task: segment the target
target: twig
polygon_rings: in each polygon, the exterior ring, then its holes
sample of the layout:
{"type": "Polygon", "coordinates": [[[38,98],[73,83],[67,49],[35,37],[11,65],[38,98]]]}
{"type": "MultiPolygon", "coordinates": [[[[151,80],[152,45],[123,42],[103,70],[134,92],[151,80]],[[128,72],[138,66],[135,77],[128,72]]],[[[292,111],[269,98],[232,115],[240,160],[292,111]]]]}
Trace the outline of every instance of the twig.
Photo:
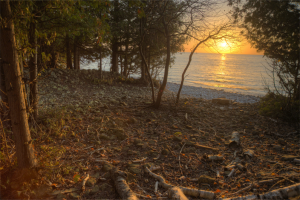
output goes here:
{"type": "Polygon", "coordinates": [[[181,149],[179,155],[179,165],[181,173],[182,176],[183,174],[181,167],[180,158],[180,156],[182,151],[186,143],[185,142],[181,149]]]}
{"type": "Polygon", "coordinates": [[[270,187],[269,191],[271,191],[271,189],[280,183],[284,182],[286,180],[284,179],[281,180],[277,182],[273,185],[270,187]]]}
{"type": "Polygon", "coordinates": [[[146,192],[142,187],[137,184],[136,185],[139,189],[143,191],[143,193],[148,195],[150,194],[146,192]]]}
{"type": "Polygon", "coordinates": [[[158,184],[159,182],[157,180],[155,184],[155,188],[154,192],[157,193],[158,189],[158,184]]]}
{"type": "Polygon", "coordinates": [[[144,161],[148,158],[146,157],[144,158],[143,158],[139,160],[132,161],[132,163],[139,163],[144,161]]]}
{"type": "MultiPolygon", "coordinates": [[[[240,193],[249,189],[250,189],[255,185],[255,183],[252,184],[234,193],[230,194],[230,196],[232,196],[240,193]]],[[[278,180],[278,178],[274,178],[276,179],[266,180],[260,181],[256,183],[256,184],[260,185],[258,184],[263,184],[271,182],[278,180]]]]}
{"type": "Polygon", "coordinates": [[[82,191],[86,190],[85,189],[85,186],[86,182],[89,178],[89,174],[87,174],[87,175],[84,179],[82,183],[82,191]]]}

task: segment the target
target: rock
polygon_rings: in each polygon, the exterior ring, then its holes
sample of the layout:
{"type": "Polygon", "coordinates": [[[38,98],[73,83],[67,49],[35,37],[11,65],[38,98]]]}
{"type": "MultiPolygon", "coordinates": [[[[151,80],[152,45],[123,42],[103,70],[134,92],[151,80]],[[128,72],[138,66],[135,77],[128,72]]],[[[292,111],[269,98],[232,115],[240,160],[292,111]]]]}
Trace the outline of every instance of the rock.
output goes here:
{"type": "Polygon", "coordinates": [[[50,74],[52,77],[56,79],[57,77],[54,71],[53,70],[50,74]]]}
{"type": "Polygon", "coordinates": [[[158,152],[153,150],[150,150],[148,153],[152,156],[156,157],[157,155],[158,157],[158,152]]]}
{"type": "Polygon", "coordinates": [[[207,183],[208,184],[213,185],[215,181],[215,178],[211,178],[210,176],[205,175],[201,175],[198,180],[199,184],[203,183],[207,183]]]}
{"type": "Polygon", "coordinates": [[[102,168],[103,171],[105,172],[109,172],[113,167],[113,165],[106,163],[105,163],[102,168]]]}
{"type": "Polygon", "coordinates": [[[106,191],[111,189],[111,186],[105,183],[103,184],[99,187],[100,192],[101,191],[106,191]]]}
{"type": "Polygon", "coordinates": [[[127,138],[127,136],[124,132],[124,129],[120,128],[113,128],[115,129],[110,129],[110,130],[112,133],[113,134],[120,140],[123,140],[127,138]]]}
{"type": "Polygon", "coordinates": [[[76,193],[70,193],[69,196],[71,199],[76,199],[80,198],[80,195],[76,193]]]}
{"type": "Polygon", "coordinates": [[[129,124],[133,124],[137,123],[137,121],[134,117],[130,117],[132,118],[128,119],[127,123],[129,124]]]}
{"type": "Polygon", "coordinates": [[[57,195],[56,198],[58,200],[60,200],[67,199],[67,195],[61,193],[57,195]]]}
{"type": "Polygon", "coordinates": [[[101,139],[110,140],[111,138],[105,134],[100,134],[99,137],[101,139]]]}
{"type": "Polygon", "coordinates": [[[150,140],[147,142],[151,145],[155,145],[156,143],[156,141],[154,140],[150,140]]]}
{"type": "Polygon", "coordinates": [[[294,159],[300,158],[299,156],[289,155],[284,155],[280,158],[284,161],[294,161],[294,159]]]}
{"type": "Polygon", "coordinates": [[[99,192],[100,191],[100,187],[97,185],[95,186],[91,189],[90,194],[95,194],[99,192]]]}
{"type": "Polygon", "coordinates": [[[134,142],[135,146],[136,145],[143,142],[142,141],[141,139],[135,139],[134,142]]]}
{"type": "Polygon", "coordinates": [[[224,98],[214,98],[216,99],[212,99],[212,103],[214,103],[222,105],[229,105],[231,102],[231,100],[224,98]]]}
{"type": "Polygon", "coordinates": [[[180,136],[174,136],[173,139],[175,141],[181,142],[182,141],[182,137],[180,136]]]}
{"type": "Polygon", "coordinates": [[[169,154],[169,150],[167,149],[163,149],[161,153],[164,155],[168,155],[169,154]]]}
{"type": "Polygon", "coordinates": [[[140,170],[139,165],[135,164],[131,164],[129,165],[128,166],[128,171],[133,174],[137,174],[136,175],[141,173],[141,168],[140,170]]]}
{"type": "Polygon", "coordinates": [[[89,178],[86,182],[86,186],[91,187],[95,185],[97,181],[96,178],[90,177],[92,178],[89,178]]]}
{"type": "Polygon", "coordinates": [[[101,173],[96,172],[98,173],[95,173],[95,174],[90,177],[92,177],[97,178],[95,179],[99,178],[100,174],[101,173]]]}

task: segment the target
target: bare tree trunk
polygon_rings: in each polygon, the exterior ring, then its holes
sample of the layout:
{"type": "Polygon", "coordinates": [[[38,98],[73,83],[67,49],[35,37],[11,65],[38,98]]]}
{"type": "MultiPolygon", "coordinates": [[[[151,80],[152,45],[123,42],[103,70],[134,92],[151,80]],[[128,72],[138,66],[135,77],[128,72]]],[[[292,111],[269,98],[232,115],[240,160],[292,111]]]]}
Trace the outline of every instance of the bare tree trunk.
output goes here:
{"type": "Polygon", "coordinates": [[[116,39],[113,39],[112,48],[112,63],[111,72],[116,73],[118,73],[118,55],[117,53],[118,49],[118,45],[116,39]]]}
{"type": "Polygon", "coordinates": [[[120,62],[120,68],[121,68],[120,73],[122,76],[124,68],[123,67],[123,62],[122,55],[119,56],[120,62]]]}
{"type": "MultiPolygon", "coordinates": [[[[1,52],[0,53],[0,120],[3,122],[4,126],[8,126],[10,124],[8,123],[9,117],[9,112],[8,101],[5,84],[5,77],[4,72],[1,52]]],[[[1,34],[0,37],[1,39],[1,34]]]]}
{"type": "Polygon", "coordinates": [[[216,36],[226,27],[224,26],[222,26],[217,32],[213,34],[209,34],[209,36],[208,36],[204,39],[198,42],[198,43],[194,48],[190,54],[189,59],[189,60],[182,74],[182,77],[180,87],[178,91],[176,101],[176,105],[178,105],[181,91],[183,86],[184,78],[186,77],[184,77],[186,72],[189,67],[190,64],[192,60],[192,57],[197,48],[203,43],[204,43],[208,40],[215,37],[216,36]]]}
{"type": "Polygon", "coordinates": [[[143,39],[142,30],[142,23],[140,23],[140,29],[141,41],[139,45],[139,51],[142,58],[142,60],[144,64],[148,75],[150,80],[152,92],[152,98],[153,104],[155,104],[155,100],[154,87],[152,77],[151,77],[149,69],[147,65],[146,60],[143,53],[142,48],[143,39]]]}
{"type": "Polygon", "coordinates": [[[80,70],[80,58],[78,48],[76,43],[77,41],[75,38],[74,43],[74,69],[79,70],[80,70]]]}
{"type": "Polygon", "coordinates": [[[165,31],[166,38],[167,40],[167,45],[166,43],[167,49],[167,56],[165,66],[164,77],[163,82],[160,87],[158,93],[157,98],[155,103],[155,107],[158,108],[159,108],[161,101],[162,95],[167,83],[168,74],[170,62],[170,55],[171,51],[170,44],[170,38],[169,31],[164,19],[163,18],[163,23],[165,31]]]}
{"type": "Polygon", "coordinates": [[[34,52],[29,61],[30,77],[30,93],[29,97],[30,101],[30,108],[31,106],[33,110],[32,115],[33,113],[33,119],[37,120],[38,114],[38,97],[37,78],[37,40],[35,34],[36,24],[33,22],[31,22],[30,25],[29,38],[29,42],[34,50],[34,52]]]}
{"type": "Polygon", "coordinates": [[[5,76],[5,82],[9,105],[12,128],[16,145],[16,151],[18,167],[21,168],[31,168],[37,166],[37,161],[35,156],[29,129],[27,116],[22,84],[22,79],[19,65],[18,56],[16,49],[16,43],[15,39],[14,26],[12,20],[10,5],[8,0],[0,2],[1,15],[2,19],[7,20],[6,26],[0,26],[1,33],[0,44],[1,51],[3,55],[4,72],[5,76]]]}
{"type": "Polygon", "coordinates": [[[103,77],[102,66],[102,48],[101,46],[100,53],[100,62],[99,64],[100,76],[101,81],[103,77]]]}
{"type": "MultiPolygon", "coordinates": [[[[146,82],[146,75],[145,77],[146,73],[145,64],[143,60],[143,59],[142,57],[141,66],[141,80],[144,82],[146,82]]],[[[140,19],[140,24],[141,34],[140,34],[142,38],[143,25],[144,27],[145,22],[145,18],[141,18],[143,19],[140,19]]],[[[140,43],[142,50],[143,53],[144,51],[144,57],[146,56],[145,47],[145,45],[143,41],[141,45],[140,43]]]]}
{"type": "Polygon", "coordinates": [[[69,69],[73,69],[72,62],[72,56],[70,46],[70,41],[69,34],[67,34],[66,37],[66,44],[67,60],[67,68],[69,69]]]}

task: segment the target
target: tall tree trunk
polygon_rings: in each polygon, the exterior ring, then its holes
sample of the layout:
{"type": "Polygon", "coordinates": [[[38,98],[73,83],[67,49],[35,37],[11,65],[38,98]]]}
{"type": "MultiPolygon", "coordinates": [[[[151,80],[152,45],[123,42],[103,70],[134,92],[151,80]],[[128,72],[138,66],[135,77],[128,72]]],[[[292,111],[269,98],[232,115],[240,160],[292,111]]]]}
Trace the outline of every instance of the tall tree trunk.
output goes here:
{"type": "Polygon", "coordinates": [[[70,40],[68,32],[66,35],[66,44],[67,60],[67,68],[69,69],[73,69],[72,62],[72,57],[70,45],[70,40]]]}
{"type": "Polygon", "coordinates": [[[100,71],[100,79],[102,80],[103,75],[102,68],[102,47],[100,47],[100,58],[99,67],[98,67],[100,71]]]}
{"type": "Polygon", "coordinates": [[[0,46],[3,57],[6,90],[7,92],[12,128],[16,145],[16,151],[18,167],[21,168],[31,168],[37,166],[37,161],[35,156],[29,129],[27,116],[22,84],[22,79],[20,71],[17,51],[15,37],[14,26],[12,20],[10,5],[8,0],[4,1],[0,1],[1,15],[2,19],[8,20],[7,23],[3,23],[7,26],[0,26],[1,35],[0,42],[0,46]]]}
{"type": "Polygon", "coordinates": [[[119,56],[120,62],[120,73],[122,76],[124,68],[123,67],[123,60],[122,55],[119,56]]]}
{"type": "Polygon", "coordinates": [[[34,52],[29,61],[30,77],[30,92],[29,96],[30,102],[30,106],[32,109],[32,113],[34,121],[35,120],[37,120],[38,114],[38,97],[37,78],[37,39],[35,34],[36,24],[33,22],[31,22],[30,25],[29,38],[29,42],[34,50],[34,52]]]}
{"type": "Polygon", "coordinates": [[[77,40],[75,38],[74,43],[74,69],[80,70],[80,60],[78,48],[76,42],[77,44],[77,40]]]}
{"type": "Polygon", "coordinates": [[[113,39],[112,48],[112,61],[111,61],[112,63],[111,72],[116,73],[118,73],[118,53],[117,55],[118,48],[118,44],[116,39],[113,39]]]}
{"type": "Polygon", "coordinates": [[[120,27],[118,27],[120,19],[119,14],[120,16],[119,1],[120,0],[113,0],[113,9],[114,7],[112,14],[112,20],[115,25],[115,26],[112,27],[113,38],[112,39],[112,53],[111,68],[111,72],[113,73],[117,73],[119,72],[118,65],[118,47],[119,47],[117,35],[118,34],[118,30],[116,30],[120,27]]]}
{"type": "Polygon", "coordinates": [[[163,23],[165,31],[166,38],[167,40],[167,45],[166,43],[167,49],[167,56],[165,66],[164,77],[163,82],[159,89],[157,96],[156,102],[155,103],[155,107],[158,108],[159,108],[161,101],[162,95],[167,83],[168,74],[170,62],[170,38],[169,31],[164,19],[163,18],[163,23]]]}
{"type": "MultiPolygon", "coordinates": [[[[146,75],[145,66],[146,62],[145,64],[142,58],[141,61],[141,80],[144,82],[146,82],[146,75]]],[[[141,37],[142,37],[144,30],[145,18],[141,18],[140,21],[140,29],[141,29],[140,33],[141,37]]],[[[145,42],[144,42],[141,44],[142,52],[144,52],[144,57],[146,56],[145,47],[145,42]]]]}
{"type": "MultiPolygon", "coordinates": [[[[2,61],[3,59],[0,51],[0,99],[0,119],[3,123],[4,126],[8,126],[10,124],[8,123],[9,117],[9,112],[8,101],[5,84],[5,76],[4,74],[3,63],[2,61]]],[[[0,37],[1,39],[1,34],[0,37]]]]}

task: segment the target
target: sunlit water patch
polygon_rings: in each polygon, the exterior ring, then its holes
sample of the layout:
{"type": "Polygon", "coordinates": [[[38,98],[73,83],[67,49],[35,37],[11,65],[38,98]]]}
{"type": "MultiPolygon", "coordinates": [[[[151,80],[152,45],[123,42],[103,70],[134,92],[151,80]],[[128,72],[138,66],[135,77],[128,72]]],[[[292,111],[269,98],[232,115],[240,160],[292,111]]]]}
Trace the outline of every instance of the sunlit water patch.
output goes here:
{"type": "MultiPolygon", "coordinates": [[[[231,92],[257,96],[262,96],[266,94],[266,89],[265,91],[266,83],[272,88],[272,80],[267,72],[266,68],[269,65],[263,56],[259,55],[223,54],[213,54],[195,53],[189,68],[186,73],[186,76],[184,84],[188,86],[208,88],[212,89],[223,90],[227,92],[231,92]]],[[[168,82],[180,84],[181,79],[181,75],[188,61],[189,53],[177,53],[175,56],[175,62],[169,71],[168,82]]],[[[110,65],[109,59],[103,59],[103,68],[105,71],[109,71],[110,65]]],[[[97,69],[97,63],[92,63],[81,68],[85,69],[97,69]]],[[[163,71],[158,78],[163,79],[163,71]]],[[[138,75],[132,75],[132,77],[138,77],[138,75]]]]}

